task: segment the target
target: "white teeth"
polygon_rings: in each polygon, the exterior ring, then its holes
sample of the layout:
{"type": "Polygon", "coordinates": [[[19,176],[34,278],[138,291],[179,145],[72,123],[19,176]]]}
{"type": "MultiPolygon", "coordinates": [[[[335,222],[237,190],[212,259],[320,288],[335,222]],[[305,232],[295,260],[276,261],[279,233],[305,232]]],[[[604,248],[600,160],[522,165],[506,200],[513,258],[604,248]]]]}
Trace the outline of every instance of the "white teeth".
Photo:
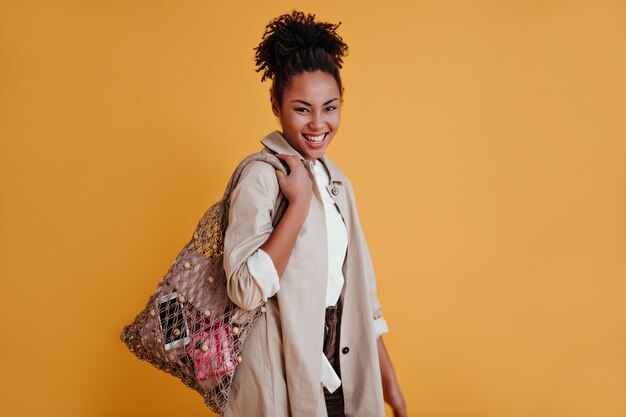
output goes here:
{"type": "Polygon", "coordinates": [[[320,142],[324,139],[325,135],[325,134],[315,136],[303,135],[307,140],[314,142],[320,142]]]}

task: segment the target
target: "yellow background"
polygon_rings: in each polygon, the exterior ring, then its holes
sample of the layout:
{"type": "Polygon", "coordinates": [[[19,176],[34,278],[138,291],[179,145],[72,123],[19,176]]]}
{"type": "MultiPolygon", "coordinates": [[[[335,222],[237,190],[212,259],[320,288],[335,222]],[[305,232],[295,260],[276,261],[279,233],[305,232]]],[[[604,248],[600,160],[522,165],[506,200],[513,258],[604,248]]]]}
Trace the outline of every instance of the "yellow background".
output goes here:
{"type": "Polygon", "coordinates": [[[270,111],[268,87],[254,70],[252,48],[259,43],[265,25],[274,17],[296,7],[329,21],[343,21],[339,31],[351,48],[343,72],[346,91],[342,125],[328,153],[352,179],[378,278],[379,294],[391,332],[384,336],[412,417],[624,417],[626,411],[626,11],[624,1],[304,1],[300,2],[134,1],[13,1],[0,4],[0,250],[1,256],[0,416],[209,416],[200,396],[169,376],[136,359],[118,339],[121,329],[143,306],[207,207],[221,196],[227,179],[238,160],[261,147],[259,139],[279,126],[270,111]]]}

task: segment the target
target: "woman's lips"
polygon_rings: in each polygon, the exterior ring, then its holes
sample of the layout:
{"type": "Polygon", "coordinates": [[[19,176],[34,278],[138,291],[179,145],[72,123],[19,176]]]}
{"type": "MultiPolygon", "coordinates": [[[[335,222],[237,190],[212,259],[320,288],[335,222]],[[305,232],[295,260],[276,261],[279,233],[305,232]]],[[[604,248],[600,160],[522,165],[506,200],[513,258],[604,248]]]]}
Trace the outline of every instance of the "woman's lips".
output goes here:
{"type": "Polygon", "coordinates": [[[318,144],[323,142],[328,134],[328,132],[324,132],[326,133],[316,134],[302,134],[305,139],[309,142],[314,144],[318,144]]]}

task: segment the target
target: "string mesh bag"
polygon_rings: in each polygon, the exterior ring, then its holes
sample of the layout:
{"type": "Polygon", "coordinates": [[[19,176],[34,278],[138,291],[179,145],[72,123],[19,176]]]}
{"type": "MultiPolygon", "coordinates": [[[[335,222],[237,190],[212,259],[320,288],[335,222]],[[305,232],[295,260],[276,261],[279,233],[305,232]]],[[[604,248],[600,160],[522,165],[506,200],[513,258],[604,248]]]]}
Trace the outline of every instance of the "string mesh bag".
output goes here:
{"type": "MultiPolygon", "coordinates": [[[[287,175],[286,169],[278,158],[269,153],[258,152],[245,158],[238,166],[229,181],[222,199],[210,207],[200,219],[190,240],[178,254],[169,270],[159,283],[143,310],[138,313],[133,322],[125,326],[120,336],[121,341],[140,359],[149,362],[157,368],[179,378],[182,382],[202,395],[205,403],[215,413],[222,414],[228,402],[228,395],[233,376],[242,358],[240,354],[247,334],[258,317],[265,312],[264,304],[252,311],[242,310],[230,300],[227,293],[226,275],[223,268],[224,235],[228,221],[230,193],[235,188],[244,167],[250,162],[259,160],[269,163],[287,175]]],[[[286,197],[279,191],[274,207],[273,226],[277,224],[287,204],[286,197]]]]}

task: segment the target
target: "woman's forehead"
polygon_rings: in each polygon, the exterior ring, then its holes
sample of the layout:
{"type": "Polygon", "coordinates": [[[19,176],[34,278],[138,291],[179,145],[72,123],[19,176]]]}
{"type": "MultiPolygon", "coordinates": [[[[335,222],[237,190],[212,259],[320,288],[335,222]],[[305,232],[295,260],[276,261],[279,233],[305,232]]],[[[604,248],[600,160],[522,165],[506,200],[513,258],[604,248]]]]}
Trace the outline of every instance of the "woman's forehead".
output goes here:
{"type": "Polygon", "coordinates": [[[321,71],[307,72],[295,75],[292,77],[291,81],[284,91],[284,97],[287,101],[298,100],[302,100],[312,104],[323,104],[335,98],[339,99],[339,89],[336,81],[332,75],[321,71]]]}

